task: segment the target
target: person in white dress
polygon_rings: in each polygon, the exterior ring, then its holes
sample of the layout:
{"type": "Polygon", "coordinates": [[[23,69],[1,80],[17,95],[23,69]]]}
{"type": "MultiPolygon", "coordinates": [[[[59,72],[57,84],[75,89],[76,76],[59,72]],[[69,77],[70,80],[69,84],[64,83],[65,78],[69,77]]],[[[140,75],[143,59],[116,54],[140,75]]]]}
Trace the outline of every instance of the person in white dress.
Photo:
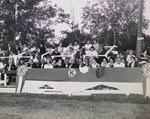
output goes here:
{"type": "Polygon", "coordinates": [[[102,68],[103,67],[107,67],[108,63],[107,64],[107,59],[105,58],[104,57],[102,62],[101,63],[102,68]]]}
{"type": "Polygon", "coordinates": [[[93,46],[97,52],[99,49],[99,45],[100,47],[99,43],[96,42],[96,40],[93,41],[93,46]]]}
{"type": "Polygon", "coordinates": [[[92,46],[88,52],[86,52],[86,55],[93,57],[97,57],[98,55],[98,54],[94,47],[92,46]]]}
{"type": "Polygon", "coordinates": [[[91,46],[92,48],[92,43],[91,45],[90,41],[87,41],[87,42],[84,47],[85,47],[85,50],[90,50],[91,46]]]}
{"type": "Polygon", "coordinates": [[[123,59],[122,59],[119,57],[117,57],[115,62],[114,65],[115,69],[117,67],[121,67],[121,68],[125,67],[125,63],[124,63],[123,59]]]}
{"type": "Polygon", "coordinates": [[[76,42],[75,42],[73,47],[75,51],[78,51],[79,49],[79,44],[76,42]]]}
{"type": "Polygon", "coordinates": [[[84,74],[89,72],[89,67],[87,59],[84,59],[84,61],[81,59],[79,59],[79,71],[84,74]]]}
{"type": "Polygon", "coordinates": [[[112,58],[110,58],[108,63],[107,64],[106,68],[107,67],[112,67],[110,68],[114,67],[114,62],[112,58]]]}
{"type": "Polygon", "coordinates": [[[44,69],[53,69],[54,68],[52,62],[50,58],[47,58],[46,60],[46,64],[44,65],[44,69]]]}

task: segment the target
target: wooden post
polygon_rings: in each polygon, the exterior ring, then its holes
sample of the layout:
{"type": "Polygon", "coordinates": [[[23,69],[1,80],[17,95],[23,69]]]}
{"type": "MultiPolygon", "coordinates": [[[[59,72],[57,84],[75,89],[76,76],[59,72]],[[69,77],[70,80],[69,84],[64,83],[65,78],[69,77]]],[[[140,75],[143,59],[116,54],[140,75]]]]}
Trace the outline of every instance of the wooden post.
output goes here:
{"type": "Polygon", "coordinates": [[[143,48],[143,44],[144,40],[143,42],[144,39],[142,35],[142,27],[143,13],[144,0],[140,0],[140,4],[139,13],[138,23],[137,32],[137,37],[136,50],[136,55],[138,59],[139,57],[140,59],[141,55],[143,48]]]}
{"type": "Polygon", "coordinates": [[[150,97],[150,77],[147,77],[145,80],[145,94],[144,94],[146,97],[150,97]]]}
{"type": "Polygon", "coordinates": [[[142,86],[144,86],[143,90],[144,88],[144,92],[143,93],[145,97],[150,97],[150,63],[145,64],[142,68],[143,76],[145,77],[144,81],[144,85],[142,86]]]}

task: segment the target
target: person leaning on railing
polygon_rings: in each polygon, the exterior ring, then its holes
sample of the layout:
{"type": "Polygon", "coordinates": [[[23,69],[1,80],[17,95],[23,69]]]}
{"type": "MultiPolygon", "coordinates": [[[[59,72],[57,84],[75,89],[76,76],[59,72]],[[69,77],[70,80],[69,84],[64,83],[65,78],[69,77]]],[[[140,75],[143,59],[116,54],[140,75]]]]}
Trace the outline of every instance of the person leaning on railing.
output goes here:
{"type": "Polygon", "coordinates": [[[53,69],[54,67],[52,63],[52,58],[51,57],[47,57],[46,59],[46,63],[44,63],[43,68],[46,69],[53,69]]]}

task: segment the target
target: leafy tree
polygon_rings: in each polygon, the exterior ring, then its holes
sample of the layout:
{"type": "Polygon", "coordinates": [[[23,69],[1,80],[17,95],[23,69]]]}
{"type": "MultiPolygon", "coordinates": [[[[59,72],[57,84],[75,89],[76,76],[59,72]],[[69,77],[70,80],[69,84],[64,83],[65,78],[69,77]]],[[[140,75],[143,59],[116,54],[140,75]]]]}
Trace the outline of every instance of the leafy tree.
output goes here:
{"type": "Polygon", "coordinates": [[[76,42],[80,44],[81,46],[85,44],[87,40],[92,41],[91,35],[84,32],[79,29],[78,24],[75,24],[71,22],[67,24],[70,26],[71,30],[72,31],[65,30],[67,31],[62,31],[62,34],[65,34],[66,36],[62,41],[63,46],[65,46],[65,47],[69,45],[70,44],[74,44],[76,42]]]}
{"type": "MultiPolygon", "coordinates": [[[[83,17],[83,29],[87,29],[95,38],[99,39],[102,43],[111,45],[115,44],[124,47],[126,47],[131,48],[129,47],[135,48],[136,43],[137,27],[138,18],[139,4],[139,0],[97,0],[94,2],[88,2],[88,3],[83,9],[83,14],[82,19],[83,17]]],[[[143,28],[147,28],[148,22],[144,17],[143,20],[143,28]]]]}
{"type": "Polygon", "coordinates": [[[36,43],[41,42],[45,42],[47,38],[51,38],[54,37],[54,33],[55,31],[53,27],[54,26],[60,23],[67,23],[69,16],[69,15],[65,13],[63,9],[58,7],[58,6],[47,0],[1,0],[0,5],[0,17],[4,22],[5,23],[1,25],[0,36],[1,41],[6,43],[15,42],[16,38],[17,35],[18,37],[17,38],[22,41],[22,42],[27,44],[27,43],[31,44],[31,42],[35,42],[36,43]]]}

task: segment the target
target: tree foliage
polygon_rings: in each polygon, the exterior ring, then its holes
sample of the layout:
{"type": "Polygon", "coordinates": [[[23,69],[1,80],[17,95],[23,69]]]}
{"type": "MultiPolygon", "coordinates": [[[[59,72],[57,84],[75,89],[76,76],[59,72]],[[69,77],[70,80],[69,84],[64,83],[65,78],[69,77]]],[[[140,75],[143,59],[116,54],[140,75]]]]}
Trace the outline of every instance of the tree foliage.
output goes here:
{"type": "MultiPolygon", "coordinates": [[[[83,9],[83,17],[82,15],[83,21],[83,29],[87,29],[94,37],[100,40],[100,42],[112,45],[114,43],[117,45],[125,47],[129,46],[135,49],[137,30],[138,15],[139,9],[139,0],[95,0],[95,2],[88,2],[88,3],[83,9]]],[[[144,17],[143,20],[143,28],[147,28],[148,22],[144,17]]]]}
{"type": "Polygon", "coordinates": [[[63,47],[64,45],[65,47],[69,45],[70,44],[74,44],[76,41],[80,46],[84,45],[87,41],[92,41],[92,38],[90,34],[85,33],[85,32],[80,30],[78,24],[74,24],[73,22],[69,22],[68,24],[71,30],[71,31],[66,30],[61,32],[63,33],[61,34],[65,34],[66,37],[62,40],[63,47]]]}
{"type": "Polygon", "coordinates": [[[2,24],[0,24],[1,25],[0,36],[1,41],[5,42],[6,43],[15,41],[16,34],[23,43],[27,43],[36,42],[36,43],[44,41],[48,38],[50,38],[54,37],[54,31],[55,31],[53,27],[54,26],[60,23],[64,23],[68,21],[69,15],[65,13],[63,9],[58,7],[58,6],[47,0],[1,0],[0,3],[0,20],[2,20],[5,22],[2,24]]]}

